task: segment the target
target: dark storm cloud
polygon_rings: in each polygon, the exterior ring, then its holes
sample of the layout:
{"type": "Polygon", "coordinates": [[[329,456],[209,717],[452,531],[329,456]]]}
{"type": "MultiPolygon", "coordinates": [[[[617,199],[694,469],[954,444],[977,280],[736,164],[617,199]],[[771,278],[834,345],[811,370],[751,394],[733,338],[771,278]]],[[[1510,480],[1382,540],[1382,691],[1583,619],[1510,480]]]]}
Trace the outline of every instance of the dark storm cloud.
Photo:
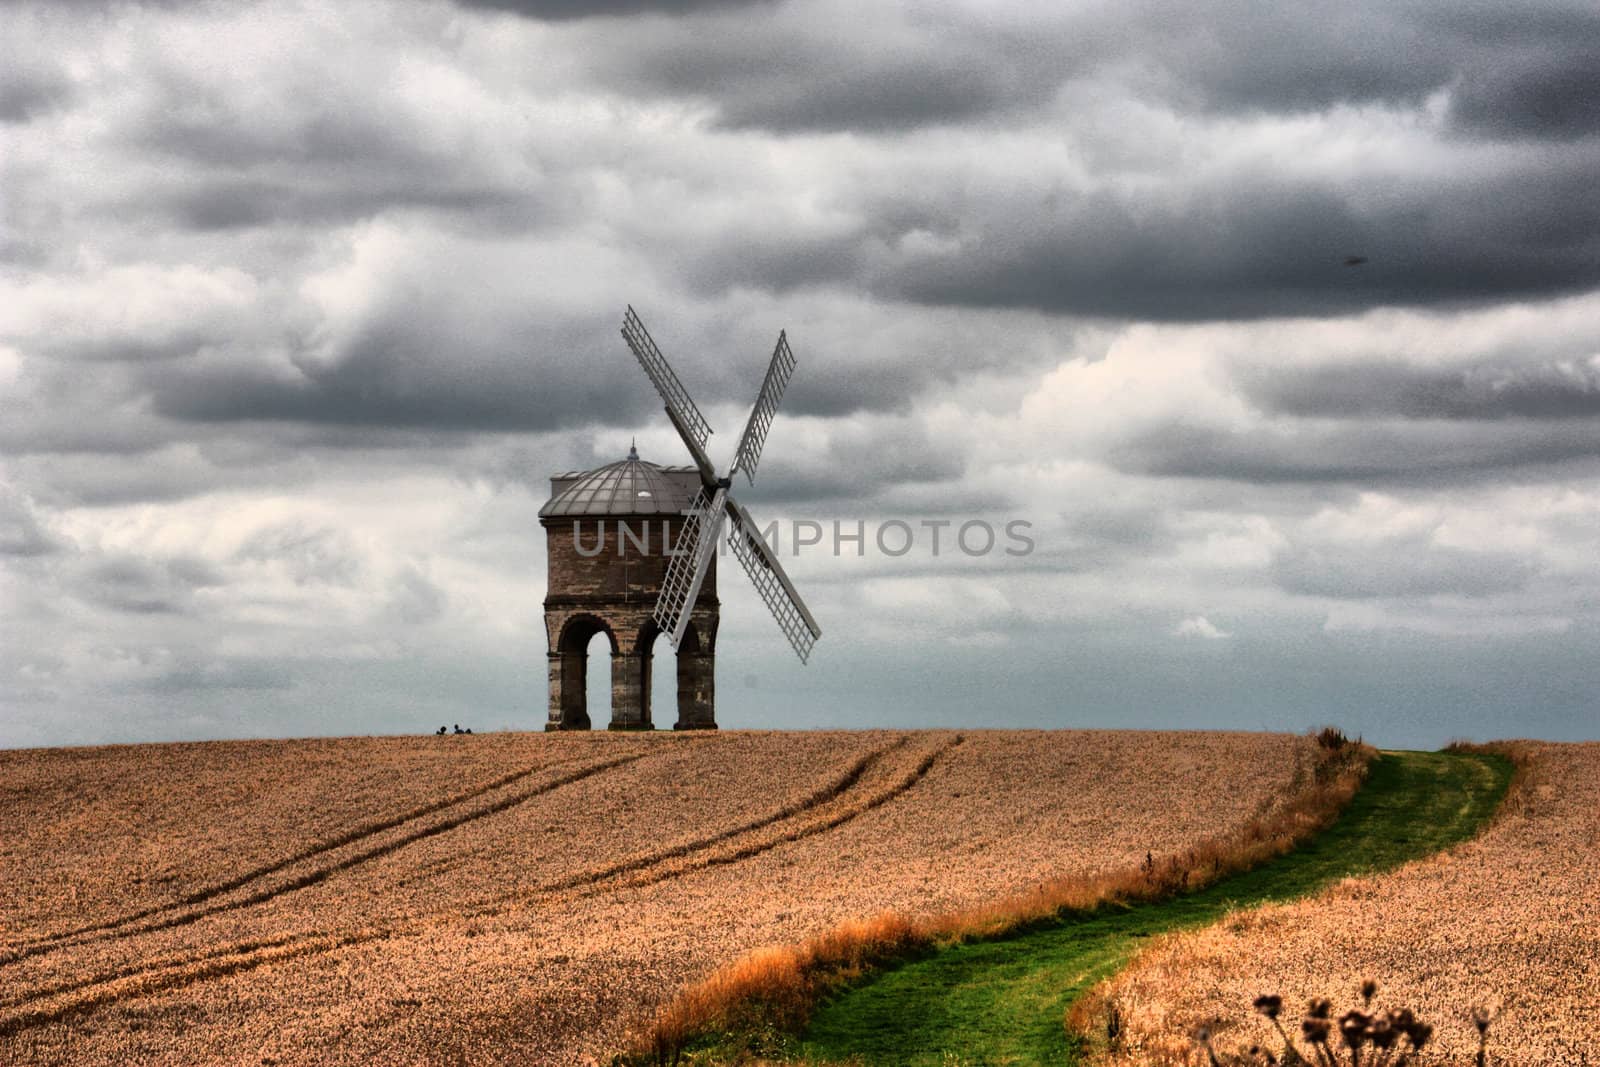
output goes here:
{"type": "Polygon", "coordinates": [[[513,13],[544,21],[562,21],[599,17],[649,14],[682,15],[698,11],[773,5],[778,0],[455,0],[462,8],[513,13]]]}
{"type": "Polygon", "coordinates": [[[503,230],[527,228],[548,216],[537,200],[525,190],[498,188],[451,180],[435,181],[403,168],[339,182],[318,183],[287,174],[276,180],[241,177],[206,178],[163,191],[153,198],[142,198],[142,206],[163,206],[173,221],[184,228],[199,231],[230,230],[286,223],[301,226],[368,218],[396,208],[414,208],[474,216],[503,230]]]}
{"type": "Polygon", "coordinates": [[[874,193],[852,209],[873,219],[878,200],[914,201],[923,215],[944,221],[885,237],[877,221],[848,236],[793,242],[769,233],[702,249],[695,273],[708,291],[753,278],[779,292],[810,285],[863,286],[881,296],[930,305],[1033,310],[1049,313],[1185,321],[1335,314],[1377,306],[1430,306],[1561,295],[1600,285],[1600,161],[1600,149],[1558,164],[1535,160],[1489,179],[1477,174],[1435,186],[1368,188],[1353,180],[1317,182],[1241,173],[1214,185],[1052,194],[1000,189],[976,203],[954,176],[926,177],[921,185],[874,193]],[[920,235],[933,236],[932,248],[917,244],[920,235]]]}
{"type": "Polygon", "coordinates": [[[991,34],[975,29],[974,39],[938,39],[929,34],[856,22],[819,33],[815,25],[784,22],[760,26],[743,19],[672,26],[633,42],[625,55],[594,57],[603,79],[637,91],[707,99],[716,106],[715,123],[723,128],[793,132],[850,130],[893,134],[926,125],[974,118],[1041,99],[1048,86],[1017,77],[994,45],[980,43],[991,34]]]}
{"type": "Polygon", "coordinates": [[[881,252],[864,273],[875,289],[928,303],[1168,320],[1201,320],[1337,313],[1381,305],[1431,305],[1564,294],[1600,285],[1600,184],[1591,179],[1600,166],[1600,151],[1588,150],[1558,162],[1537,159],[1490,178],[1478,175],[1432,183],[1369,187],[1353,177],[1317,182],[1241,172],[1213,185],[1171,186],[1164,192],[1110,190],[1040,202],[1015,193],[964,209],[950,193],[944,216],[965,223],[959,242],[933,252],[881,252]],[[1352,254],[1367,262],[1347,266],[1352,254]]]}
{"type": "Polygon", "coordinates": [[[1451,96],[1450,118],[1462,130],[1475,135],[1519,138],[1574,139],[1600,133],[1600,24],[1600,16],[1587,28],[1588,38],[1515,58],[1501,66],[1466,75],[1451,96]]]}
{"type": "Polygon", "coordinates": [[[1402,417],[1421,419],[1562,419],[1600,416],[1600,357],[1533,366],[1482,365],[1463,368],[1429,368],[1390,362],[1367,361],[1292,368],[1254,368],[1234,373],[1248,399],[1264,411],[1301,417],[1350,418],[1402,417]]]}
{"type": "Polygon", "coordinates": [[[1142,432],[1108,450],[1110,461],[1119,469],[1133,473],[1263,483],[1343,483],[1377,485],[1438,485],[1503,477],[1510,470],[1600,459],[1600,424],[1575,421],[1555,425],[1511,420],[1501,423],[1404,423],[1352,420],[1344,423],[1275,424],[1241,431],[1174,420],[1142,432]]]}
{"type": "Polygon", "coordinates": [[[645,392],[614,388],[612,376],[587,375],[582,351],[551,353],[541,362],[524,350],[471,348],[461,334],[438,331],[424,323],[381,327],[357,340],[334,366],[309,366],[296,379],[254,368],[174,374],[152,392],[156,411],[170,418],[201,423],[244,422],[295,422],[396,429],[426,428],[453,431],[533,431],[599,423],[615,425],[642,419],[650,406],[645,392]],[[437,358],[440,353],[452,353],[450,361],[437,358]]]}
{"type": "Polygon", "coordinates": [[[1600,29],[1600,17],[1592,9],[1546,4],[1501,12],[1423,3],[1281,4],[1150,2],[1079,9],[1043,10],[1032,20],[997,18],[990,12],[959,13],[787,5],[768,16],[702,17],[664,25],[606,25],[604,38],[584,39],[602,83],[647,95],[672,94],[709,101],[723,126],[781,131],[900,130],[1039,108],[1069,83],[1115,85],[1183,112],[1202,114],[1304,114],[1343,105],[1419,106],[1433,92],[1459,92],[1456,119],[1465,131],[1567,136],[1590,120],[1580,73],[1600,29]]]}
{"type": "Polygon", "coordinates": [[[709,103],[714,124],[751,132],[847,131],[896,138],[927,125],[1030,133],[1040,146],[1067,147],[1069,157],[1093,161],[1120,106],[1168,109],[1182,124],[1154,126],[1145,169],[1124,180],[1083,184],[1071,167],[1053,182],[1059,158],[1017,150],[1009,184],[955,151],[944,160],[908,154],[902,166],[852,172],[850,182],[824,185],[823,204],[857,219],[851,231],[792,233],[779,224],[706,242],[688,253],[688,275],[707,293],[753,282],[774,291],[832,285],[930,305],[1035,309],[1049,313],[1178,320],[1333,314],[1370,307],[1447,305],[1582,292],[1600,281],[1600,147],[1580,138],[1595,93],[1589,42],[1600,40],[1600,14],[1551,7],[1530,9],[1527,20],[1429,5],[1207,5],[1148,4],[1025,21],[930,13],[832,18],[828,7],[788,5],[763,18],[716,16],[574,35],[598,84],[654,100],[663,94],[709,103]],[[1373,160],[1334,156],[1322,174],[1269,155],[1189,169],[1238,133],[1224,123],[1370,104],[1414,117],[1409,146],[1379,138],[1373,160]],[[1507,131],[1552,137],[1522,158],[1449,159],[1507,131]],[[1444,118],[1424,107],[1434,93],[1445,102],[1444,118]]]}
{"type": "Polygon", "coordinates": [[[370,98],[353,97],[328,103],[295,95],[289,90],[269,108],[257,103],[253,112],[227,106],[238,96],[201,85],[180,85],[157,97],[131,138],[138,152],[183,161],[184,177],[132,190],[128,209],[161,209],[182,227],[204,231],[281,224],[308,226],[372,217],[390,209],[411,208],[478,216],[501,230],[527,228],[549,218],[551,207],[538,176],[498,174],[484,146],[429,143],[429,134],[417,131],[420,116],[370,98]],[[178,97],[197,95],[222,102],[198,115],[178,97]]]}

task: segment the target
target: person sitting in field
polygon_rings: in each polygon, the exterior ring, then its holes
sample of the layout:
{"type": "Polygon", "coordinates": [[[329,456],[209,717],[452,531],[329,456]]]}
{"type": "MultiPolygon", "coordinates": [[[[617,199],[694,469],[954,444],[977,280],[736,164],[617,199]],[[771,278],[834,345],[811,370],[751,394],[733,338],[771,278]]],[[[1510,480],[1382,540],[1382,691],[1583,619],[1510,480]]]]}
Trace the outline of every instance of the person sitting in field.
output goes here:
{"type": "Polygon", "coordinates": [[[455,724],[453,729],[454,734],[459,735],[464,732],[459,724],[455,724]]]}
{"type": "Polygon", "coordinates": [[[447,727],[442,726],[436,731],[436,736],[445,736],[447,733],[447,727]]]}

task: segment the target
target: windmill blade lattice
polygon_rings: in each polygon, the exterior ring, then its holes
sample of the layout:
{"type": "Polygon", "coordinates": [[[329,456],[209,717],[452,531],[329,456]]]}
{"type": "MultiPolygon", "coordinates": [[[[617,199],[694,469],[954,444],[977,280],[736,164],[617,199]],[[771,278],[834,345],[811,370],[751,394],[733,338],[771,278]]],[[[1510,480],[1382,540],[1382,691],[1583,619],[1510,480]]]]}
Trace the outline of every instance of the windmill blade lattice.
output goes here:
{"type": "Polygon", "coordinates": [[[621,332],[638,361],[663,399],[670,413],[703,448],[712,430],[631,306],[627,310],[621,332]]]}
{"type": "Polygon", "coordinates": [[[744,472],[749,484],[753,485],[755,472],[765,440],[776,414],[781,398],[796,362],[788,345],[785,332],[781,330],[766,376],[736,451],[732,470],[744,472]]]}
{"type": "Polygon", "coordinates": [[[727,491],[719,488],[711,498],[703,487],[688,511],[668,565],[653,617],[662,631],[668,635],[673,647],[677,648],[688,623],[692,606],[698,596],[726,518],[724,507],[727,491]]]}
{"type": "Polygon", "coordinates": [[[821,631],[797,594],[777,558],[748,515],[737,503],[730,501],[730,510],[737,509],[729,541],[731,548],[801,661],[806,662],[821,631]]]}

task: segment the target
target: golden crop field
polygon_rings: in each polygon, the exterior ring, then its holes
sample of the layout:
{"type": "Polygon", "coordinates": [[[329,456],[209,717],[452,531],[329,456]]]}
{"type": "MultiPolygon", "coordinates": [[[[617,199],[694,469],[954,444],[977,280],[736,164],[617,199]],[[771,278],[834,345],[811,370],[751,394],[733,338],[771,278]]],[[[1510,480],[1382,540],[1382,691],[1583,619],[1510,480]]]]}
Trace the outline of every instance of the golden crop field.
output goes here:
{"type": "Polygon", "coordinates": [[[578,1063],[605,1054],[660,1003],[721,964],[762,946],[796,942],[848,919],[893,909],[912,914],[975,905],[1054,876],[1121,869],[1243,823],[1285,790],[1311,742],[1281,735],[1174,732],[875,732],[636,735],[525,734],[218,743],[0,752],[0,797],[7,822],[0,857],[0,1064],[578,1063]]]}
{"type": "Polygon", "coordinates": [[[1379,981],[1379,1007],[1408,1007],[1435,1026],[1430,1062],[1473,1063],[1479,1040],[1468,1013],[1479,1005],[1491,1011],[1491,1063],[1572,1066],[1600,1060],[1600,743],[1562,745],[1518,741],[1526,774],[1495,823],[1474,840],[1381,877],[1347,880],[1308,900],[1246,912],[1216,926],[1163,939],[1141,955],[1106,991],[1120,1013],[1131,1063],[1190,1063],[1195,1053],[1189,1034],[1203,1023],[1211,1028],[1220,1047],[1275,1046],[1266,1021],[1250,1013],[1251,1000],[1261,993],[1281,993],[1287,1010],[1297,1011],[1313,996],[1332,998],[1342,1008],[1356,1005],[1355,990],[1366,977],[1379,981]]]}

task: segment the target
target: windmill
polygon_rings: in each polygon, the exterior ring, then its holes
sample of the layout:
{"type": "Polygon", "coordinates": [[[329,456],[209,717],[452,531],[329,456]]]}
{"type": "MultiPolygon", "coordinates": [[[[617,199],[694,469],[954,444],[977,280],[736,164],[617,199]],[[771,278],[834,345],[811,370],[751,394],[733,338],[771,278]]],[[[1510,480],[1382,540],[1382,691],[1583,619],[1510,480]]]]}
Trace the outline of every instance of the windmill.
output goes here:
{"type": "Polygon", "coordinates": [[[689,622],[689,608],[694,604],[726,524],[731,524],[728,543],[803,664],[822,632],[748,512],[731,495],[734,473],[742,472],[752,486],[763,445],[796,362],[782,330],[764,380],[727,474],[719,477],[704,448],[711,429],[630,304],[623,320],[622,335],[664,402],[666,413],[692,456],[703,485],[690,507],[670,558],[653,617],[676,650],[689,622]]]}

